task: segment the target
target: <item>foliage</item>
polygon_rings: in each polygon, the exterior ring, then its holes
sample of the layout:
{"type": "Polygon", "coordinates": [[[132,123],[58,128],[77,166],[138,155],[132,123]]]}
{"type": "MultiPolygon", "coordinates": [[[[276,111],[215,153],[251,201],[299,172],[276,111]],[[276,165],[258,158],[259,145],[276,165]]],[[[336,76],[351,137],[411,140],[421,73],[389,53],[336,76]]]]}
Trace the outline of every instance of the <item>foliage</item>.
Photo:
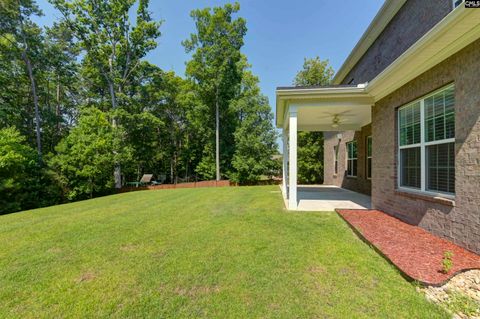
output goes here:
{"type": "Polygon", "coordinates": [[[319,184],[323,183],[323,178],[324,174],[323,169],[324,153],[324,149],[323,145],[324,141],[323,136],[323,132],[298,132],[298,154],[297,152],[298,159],[298,182],[304,184],[319,184]]]}
{"type": "Polygon", "coordinates": [[[59,190],[54,188],[47,172],[38,166],[38,156],[35,150],[31,147],[25,144],[25,137],[21,135],[19,131],[13,127],[0,129],[0,214],[8,213],[24,209],[28,209],[53,204],[59,201],[59,190]]]}
{"type": "Polygon", "coordinates": [[[56,148],[57,154],[51,161],[51,165],[59,172],[61,182],[65,188],[68,199],[77,199],[90,198],[96,195],[102,195],[111,193],[114,181],[112,173],[116,162],[127,162],[131,156],[131,149],[123,143],[123,133],[120,127],[115,129],[111,126],[109,115],[95,108],[87,108],[82,111],[79,120],[78,125],[71,130],[69,135],[62,140],[56,148]]]}
{"type": "Polygon", "coordinates": [[[302,70],[298,72],[293,83],[297,86],[322,86],[330,84],[331,81],[334,75],[334,70],[329,64],[329,60],[321,60],[319,56],[309,59],[305,58],[302,70]]]}
{"type": "MultiPolygon", "coordinates": [[[[298,182],[304,184],[319,184],[323,183],[323,175],[324,171],[323,166],[324,159],[323,154],[323,132],[299,132],[298,137],[298,182]]],[[[329,60],[321,60],[318,56],[311,59],[305,58],[302,70],[297,73],[294,81],[294,85],[299,86],[322,86],[330,84],[334,74],[333,68],[329,66],[329,60]]]]}
{"type": "Polygon", "coordinates": [[[188,53],[193,52],[191,60],[187,63],[186,74],[195,85],[195,89],[198,93],[203,104],[202,111],[204,116],[199,118],[195,125],[207,128],[204,151],[197,170],[201,177],[210,177],[216,171],[216,177],[220,180],[220,165],[224,174],[231,170],[231,162],[234,151],[234,144],[231,143],[235,129],[235,117],[230,110],[230,104],[238,94],[242,77],[242,68],[240,64],[242,57],[240,50],[244,43],[244,37],[246,33],[246,21],[242,18],[232,18],[233,14],[237,13],[240,8],[239,3],[227,4],[223,7],[209,8],[191,11],[191,16],[195,21],[197,32],[190,35],[189,39],[182,42],[188,53]],[[216,151],[219,162],[215,161],[215,166],[212,166],[211,151],[216,145],[216,151]]]}
{"type": "MultiPolygon", "coordinates": [[[[110,109],[115,110],[119,108],[132,108],[132,95],[138,86],[139,77],[137,71],[143,63],[141,60],[146,54],[157,46],[156,40],[160,35],[160,21],[153,21],[148,11],[149,0],[126,0],[122,1],[108,0],[97,1],[93,0],[75,0],[69,2],[65,0],[50,0],[64,16],[64,21],[78,41],[79,46],[85,54],[83,61],[86,77],[94,84],[92,88],[104,93],[108,92],[109,99],[105,99],[105,94],[100,94],[104,110],[108,109],[106,105],[110,104],[110,109]],[[138,8],[136,12],[136,20],[134,24],[130,22],[130,11],[137,2],[138,8]]],[[[122,185],[121,176],[121,164],[117,162],[114,169],[115,187],[119,189],[122,185]]],[[[118,123],[114,115],[111,119],[114,129],[118,123]]]]}
{"type": "Polygon", "coordinates": [[[3,213],[111,193],[128,181],[138,181],[143,174],[150,173],[171,183],[216,178],[216,145],[220,147],[222,178],[234,178],[239,181],[253,181],[272,174],[271,156],[275,146],[271,112],[267,101],[258,88],[258,80],[251,73],[246,57],[241,54],[246,28],[246,21],[238,16],[239,4],[229,4],[221,7],[196,10],[190,13],[198,29],[183,44],[192,57],[187,65],[186,80],[173,72],[167,72],[148,62],[148,53],[156,48],[162,22],[151,18],[148,0],[49,0],[62,15],[48,27],[36,25],[35,18],[43,12],[34,0],[2,0],[0,6],[0,129],[15,129],[20,139],[17,144],[37,151],[40,156],[28,157],[30,164],[17,169],[19,178],[12,182],[10,177],[1,181],[12,186],[0,194],[0,202],[5,203],[3,213]],[[215,134],[217,108],[220,122],[219,140],[216,144],[215,134]]]}
{"type": "Polygon", "coordinates": [[[267,175],[271,176],[276,173],[276,163],[273,159],[273,155],[276,154],[276,134],[273,124],[273,118],[267,98],[261,94],[258,85],[258,79],[249,72],[246,71],[243,78],[242,91],[241,97],[233,103],[233,108],[239,116],[239,124],[234,133],[235,143],[235,152],[232,160],[232,164],[234,171],[231,176],[232,180],[239,183],[251,183],[260,180],[261,177],[267,175]]]}
{"type": "Polygon", "coordinates": [[[453,266],[453,259],[452,261],[453,256],[453,252],[449,251],[445,251],[444,254],[442,261],[442,272],[446,274],[449,273],[453,266]]]}

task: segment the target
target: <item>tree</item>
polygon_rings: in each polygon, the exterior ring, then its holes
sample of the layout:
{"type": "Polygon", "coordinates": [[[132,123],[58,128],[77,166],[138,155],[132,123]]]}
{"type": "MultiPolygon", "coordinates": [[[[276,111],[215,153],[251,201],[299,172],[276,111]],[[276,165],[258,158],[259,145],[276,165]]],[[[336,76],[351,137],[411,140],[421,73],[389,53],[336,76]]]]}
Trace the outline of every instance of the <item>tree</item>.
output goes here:
{"type": "Polygon", "coordinates": [[[26,144],[26,140],[15,127],[8,127],[0,130],[0,214],[9,213],[25,209],[29,209],[58,203],[61,199],[60,189],[54,185],[48,172],[41,167],[38,162],[38,155],[34,149],[26,144]]]}
{"type": "MultiPolygon", "coordinates": [[[[156,39],[161,35],[159,30],[161,23],[153,21],[148,11],[149,0],[74,0],[70,2],[63,0],[50,0],[53,5],[63,14],[65,23],[69,26],[75,36],[79,40],[79,44],[85,53],[84,64],[86,68],[91,68],[86,73],[94,83],[102,85],[106,88],[110,98],[111,109],[115,110],[119,107],[126,107],[129,101],[128,86],[132,85],[133,77],[137,69],[141,64],[141,60],[146,54],[157,46],[156,39]],[[130,20],[129,11],[137,1],[136,23],[132,24],[130,20]]],[[[122,184],[121,166],[117,162],[114,169],[115,188],[120,188],[122,184]]],[[[113,128],[118,125],[116,117],[111,117],[113,128]]]]}
{"type": "Polygon", "coordinates": [[[273,115],[267,98],[261,94],[258,84],[258,78],[254,76],[251,72],[246,70],[244,72],[242,84],[242,92],[239,98],[233,102],[233,106],[237,114],[239,123],[234,134],[235,140],[235,151],[232,162],[234,170],[232,174],[232,180],[243,184],[256,182],[262,178],[272,174],[275,169],[276,163],[273,157],[277,150],[276,137],[276,133],[273,124],[273,115]]]}
{"type": "Polygon", "coordinates": [[[12,127],[0,130],[0,192],[2,195],[0,198],[0,214],[15,211],[21,209],[24,199],[21,194],[22,188],[22,180],[26,175],[26,171],[31,171],[31,167],[35,165],[36,160],[35,151],[27,145],[24,144],[25,140],[15,128],[12,127]]]}
{"type": "Polygon", "coordinates": [[[36,75],[34,61],[38,57],[42,40],[41,30],[36,24],[31,21],[31,16],[35,15],[39,16],[43,14],[34,0],[5,0],[0,3],[2,13],[0,16],[0,36],[11,44],[14,49],[21,57],[24,63],[30,82],[30,87],[34,106],[36,133],[36,142],[38,157],[41,162],[42,151],[41,132],[41,121],[39,104],[37,90],[36,75]]]}
{"type": "Polygon", "coordinates": [[[299,86],[319,86],[326,85],[330,84],[333,78],[334,74],[334,70],[329,64],[329,60],[321,60],[318,56],[310,59],[305,58],[304,63],[302,69],[297,74],[294,80],[294,85],[299,86]]]}
{"type": "Polygon", "coordinates": [[[59,178],[65,189],[68,199],[72,200],[90,198],[96,195],[102,195],[110,193],[114,186],[114,179],[110,173],[117,163],[129,162],[132,152],[129,146],[122,142],[122,127],[111,127],[111,115],[92,107],[82,110],[78,124],[70,131],[69,135],[60,142],[56,149],[58,155],[51,159],[50,165],[58,172],[59,178]]]}
{"type": "MultiPolygon", "coordinates": [[[[312,184],[316,184],[323,183],[323,132],[299,132],[298,137],[298,179],[299,183],[312,184]]],[[[294,85],[299,86],[322,86],[331,84],[334,73],[333,68],[329,66],[328,60],[321,60],[318,56],[311,59],[305,58],[302,70],[297,73],[294,81],[294,85]]]]}
{"type": "MultiPolygon", "coordinates": [[[[223,7],[209,8],[191,11],[191,16],[195,21],[197,32],[191,35],[189,39],[183,42],[187,53],[193,52],[192,59],[187,63],[186,74],[196,85],[197,89],[206,108],[207,119],[203,124],[207,127],[215,126],[215,175],[217,180],[221,180],[220,159],[220,137],[222,129],[222,136],[223,141],[229,141],[233,134],[233,129],[229,122],[232,120],[228,111],[229,103],[237,94],[241,81],[242,71],[238,65],[242,57],[240,50],[244,43],[243,39],[246,33],[246,21],[241,18],[233,18],[233,14],[239,11],[241,5],[236,4],[227,4],[223,7]],[[213,126],[208,118],[211,113],[215,121],[213,126]],[[219,121],[222,117],[222,128],[219,121]]],[[[207,143],[204,150],[206,152],[196,171],[206,171],[202,174],[207,177],[212,161],[210,155],[211,144],[207,143]]],[[[223,143],[227,149],[222,151],[226,158],[224,162],[230,162],[233,151],[227,147],[228,143],[223,143]]]]}

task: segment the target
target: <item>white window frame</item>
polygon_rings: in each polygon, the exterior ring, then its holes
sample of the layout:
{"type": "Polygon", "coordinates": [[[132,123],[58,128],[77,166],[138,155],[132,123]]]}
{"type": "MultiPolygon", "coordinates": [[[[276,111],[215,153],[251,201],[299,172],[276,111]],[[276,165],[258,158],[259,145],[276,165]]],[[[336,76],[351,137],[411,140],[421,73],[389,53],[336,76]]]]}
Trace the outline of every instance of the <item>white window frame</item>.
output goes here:
{"type": "Polygon", "coordinates": [[[372,176],[373,166],[373,161],[370,169],[370,177],[368,176],[369,174],[369,159],[371,160],[373,156],[373,140],[371,134],[369,137],[368,135],[366,139],[365,152],[365,156],[366,160],[365,175],[368,180],[370,180],[372,179],[371,174],[372,176]],[[368,148],[369,140],[372,148],[372,155],[371,153],[369,157],[368,150],[368,148]]]}
{"type": "Polygon", "coordinates": [[[454,88],[454,84],[450,84],[439,89],[431,93],[397,109],[397,139],[398,143],[397,154],[397,188],[404,191],[422,194],[435,197],[442,197],[451,199],[455,199],[455,194],[442,192],[429,191],[426,187],[427,174],[426,169],[426,148],[432,145],[445,144],[455,142],[455,138],[446,139],[428,142],[425,142],[425,100],[434,95],[450,88],[454,88]],[[420,143],[412,144],[401,146],[400,143],[400,118],[399,113],[401,109],[408,107],[419,102],[420,102],[420,143]],[[420,151],[421,157],[420,161],[421,173],[420,172],[421,185],[420,189],[401,185],[401,149],[415,148],[420,146],[420,151]]]}
{"type": "MultiPolygon", "coordinates": [[[[356,140],[352,140],[352,141],[346,143],[346,168],[347,174],[346,176],[350,178],[357,178],[358,176],[358,144],[356,140]],[[350,175],[348,171],[348,162],[351,161],[353,163],[354,159],[357,163],[357,175],[350,175]],[[350,158],[349,155],[349,145],[351,144],[357,144],[357,157],[353,158],[354,157],[350,158]]],[[[352,165],[352,172],[353,170],[353,164],[352,165]]]]}

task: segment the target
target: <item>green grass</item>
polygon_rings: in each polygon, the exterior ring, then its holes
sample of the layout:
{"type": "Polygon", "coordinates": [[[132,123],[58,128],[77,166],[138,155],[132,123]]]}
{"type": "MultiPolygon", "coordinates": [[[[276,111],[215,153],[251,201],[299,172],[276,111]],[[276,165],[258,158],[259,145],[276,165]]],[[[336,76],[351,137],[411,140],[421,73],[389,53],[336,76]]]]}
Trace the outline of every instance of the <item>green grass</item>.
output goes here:
{"type": "Polygon", "coordinates": [[[335,213],[293,213],[284,210],[278,186],[257,187],[165,190],[128,193],[9,215],[0,216],[0,318],[116,317],[135,318],[447,318],[447,313],[430,303],[388,263],[354,235],[347,225],[335,213]]]}

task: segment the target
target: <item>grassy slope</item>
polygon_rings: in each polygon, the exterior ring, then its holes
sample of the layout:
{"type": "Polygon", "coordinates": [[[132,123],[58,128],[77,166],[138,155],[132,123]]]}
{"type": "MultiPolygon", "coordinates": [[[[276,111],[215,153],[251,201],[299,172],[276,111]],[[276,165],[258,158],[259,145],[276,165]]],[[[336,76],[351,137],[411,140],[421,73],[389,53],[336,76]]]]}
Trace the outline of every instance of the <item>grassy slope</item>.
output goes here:
{"type": "Polygon", "coordinates": [[[147,191],[117,195],[10,215],[0,216],[0,317],[88,317],[263,318],[366,318],[379,317],[402,318],[444,318],[446,314],[429,303],[386,262],[353,234],[335,213],[293,213],[284,211],[277,186],[265,187],[147,191]]]}

